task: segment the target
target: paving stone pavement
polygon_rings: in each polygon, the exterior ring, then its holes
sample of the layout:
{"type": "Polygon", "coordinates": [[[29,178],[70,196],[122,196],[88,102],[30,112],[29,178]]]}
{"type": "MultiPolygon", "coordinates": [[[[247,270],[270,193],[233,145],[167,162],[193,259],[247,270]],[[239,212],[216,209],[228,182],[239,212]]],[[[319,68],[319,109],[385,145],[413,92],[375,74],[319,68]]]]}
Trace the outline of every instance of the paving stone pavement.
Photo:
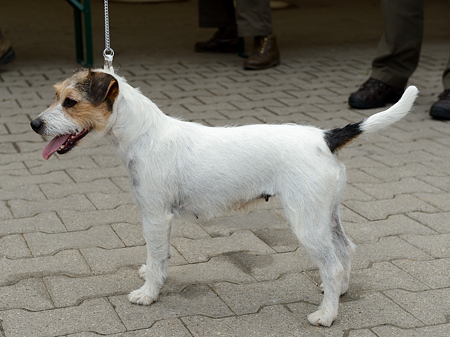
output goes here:
{"type": "MultiPolygon", "coordinates": [[[[278,200],[274,198],[249,214],[238,213],[193,223],[181,220],[175,222],[168,278],[158,301],[149,307],[130,304],[125,296],[143,283],[136,272],[145,259],[145,247],[141,232],[140,217],[130,194],[128,175],[106,140],[46,161],[40,155],[46,141],[31,130],[28,123],[52,102],[53,84],[68,77],[75,68],[71,8],[64,2],[54,0],[43,3],[29,0],[2,4],[2,28],[16,48],[17,60],[0,68],[0,337],[70,336],[75,337],[114,336],[240,336],[437,337],[450,335],[450,123],[429,119],[428,109],[442,90],[440,77],[448,52],[449,28],[447,3],[434,0],[426,2],[426,28],[421,63],[409,82],[421,90],[414,112],[391,128],[352,143],[339,154],[348,169],[348,186],[342,208],[344,227],[357,246],[349,290],[341,299],[339,316],[330,328],[312,327],[305,318],[322,300],[317,269],[292,235],[278,200]]],[[[156,4],[110,3],[112,44],[120,74],[160,106],[165,113],[208,125],[239,125],[251,123],[305,123],[327,128],[355,122],[382,109],[363,111],[349,109],[346,98],[366,79],[382,26],[378,0],[347,2],[292,0],[293,8],[273,12],[283,62],[275,69],[253,72],[242,71],[242,60],[234,55],[197,54],[192,51],[194,42],[208,37],[212,31],[197,28],[197,1],[156,4]]],[[[96,63],[100,64],[103,46],[101,0],[92,3],[96,63]]]]}

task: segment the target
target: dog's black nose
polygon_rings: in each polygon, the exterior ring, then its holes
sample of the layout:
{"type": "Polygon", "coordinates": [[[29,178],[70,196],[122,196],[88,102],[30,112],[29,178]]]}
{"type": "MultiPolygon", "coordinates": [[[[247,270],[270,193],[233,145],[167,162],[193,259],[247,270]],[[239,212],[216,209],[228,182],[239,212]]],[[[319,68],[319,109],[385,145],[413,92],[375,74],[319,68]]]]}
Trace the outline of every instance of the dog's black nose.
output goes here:
{"type": "Polygon", "coordinates": [[[32,129],[38,134],[41,129],[43,125],[42,121],[40,121],[42,120],[38,118],[34,120],[30,123],[32,129]]]}

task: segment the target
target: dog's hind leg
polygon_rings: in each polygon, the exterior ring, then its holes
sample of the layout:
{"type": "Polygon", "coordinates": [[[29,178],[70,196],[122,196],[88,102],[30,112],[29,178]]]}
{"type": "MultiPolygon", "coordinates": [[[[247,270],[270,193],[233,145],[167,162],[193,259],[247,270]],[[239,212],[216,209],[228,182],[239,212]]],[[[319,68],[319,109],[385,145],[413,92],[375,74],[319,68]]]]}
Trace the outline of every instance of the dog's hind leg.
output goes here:
{"type": "Polygon", "coordinates": [[[332,224],[333,240],[335,247],[336,252],[342,264],[344,271],[341,288],[341,295],[345,294],[348,289],[349,285],[351,266],[351,259],[356,247],[346,235],[342,226],[340,219],[339,205],[336,205],[333,211],[332,218],[332,224]]]}
{"type": "Polygon", "coordinates": [[[157,300],[161,288],[167,276],[168,261],[170,246],[170,235],[171,223],[173,216],[172,214],[167,214],[157,217],[151,217],[147,215],[143,215],[143,228],[144,238],[146,242],[147,250],[147,259],[146,264],[141,267],[139,271],[140,276],[145,279],[144,285],[140,288],[130,293],[129,298],[130,302],[144,305],[148,305],[157,300]]]}
{"type": "Polygon", "coordinates": [[[314,261],[318,266],[323,285],[324,297],[319,309],[315,312],[308,315],[309,322],[314,325],[330,326],[337,317],[338,311],[339,299],[344,269],[335,251],[335,246],[333,242],[333,235],[330,224],[331,211],[324,214],[321,210],[302,210],[294,211],[287,209],[286,214],[292,225],[293,229],[299,240],[314,261]]]}

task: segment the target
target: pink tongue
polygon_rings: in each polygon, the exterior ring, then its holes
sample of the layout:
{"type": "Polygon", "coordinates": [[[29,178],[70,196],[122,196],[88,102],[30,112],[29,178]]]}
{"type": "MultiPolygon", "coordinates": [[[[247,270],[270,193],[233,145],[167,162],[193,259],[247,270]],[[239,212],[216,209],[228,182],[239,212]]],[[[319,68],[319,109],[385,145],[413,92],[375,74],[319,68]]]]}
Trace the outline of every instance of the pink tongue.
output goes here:
{"type": "Polygon", "coordinates": [[[42,155],[44,159],[48,160],[52,154],[58,150],[62,144],[64,144],[70,136],[70,133],[69,135],[65,135],[56,137],[48,144],[47,144],[43,150],[42,155]]]}

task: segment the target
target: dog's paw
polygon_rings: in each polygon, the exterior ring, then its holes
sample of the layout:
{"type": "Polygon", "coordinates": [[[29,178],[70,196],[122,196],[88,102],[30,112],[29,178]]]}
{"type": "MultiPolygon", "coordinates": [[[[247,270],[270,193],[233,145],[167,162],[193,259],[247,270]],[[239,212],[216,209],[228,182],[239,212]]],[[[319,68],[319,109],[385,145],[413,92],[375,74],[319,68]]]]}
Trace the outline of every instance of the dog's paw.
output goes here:
{"type": "Polygon", "coordinates": [[[315,312],[308,315],[308,320],[312,325],[329,327],[337,317],[337,315],[326,313],[320,309],[315,312]]]}
{"type": "Polygon", "coordinates": [[[342,296],[347,292],[349,288],[349,284],[347,283],[343,283],[341,286],[341,290],[340,295],[342,296]]]}
{"type": "Polygon", "coordinates": [[[145,280],[146,270],[146,264],[143,264],[139,269],[138,273],[141,278],[145,280]]]}
{"type": "Polygon", "coordinates": [[[149,305],[153,303],[153,302],[157,300],[157,296],[152,296],[145,286],[133,291],[129,294],[128,298],[131,303],[133,303],[141,305],[149,305]]]}

